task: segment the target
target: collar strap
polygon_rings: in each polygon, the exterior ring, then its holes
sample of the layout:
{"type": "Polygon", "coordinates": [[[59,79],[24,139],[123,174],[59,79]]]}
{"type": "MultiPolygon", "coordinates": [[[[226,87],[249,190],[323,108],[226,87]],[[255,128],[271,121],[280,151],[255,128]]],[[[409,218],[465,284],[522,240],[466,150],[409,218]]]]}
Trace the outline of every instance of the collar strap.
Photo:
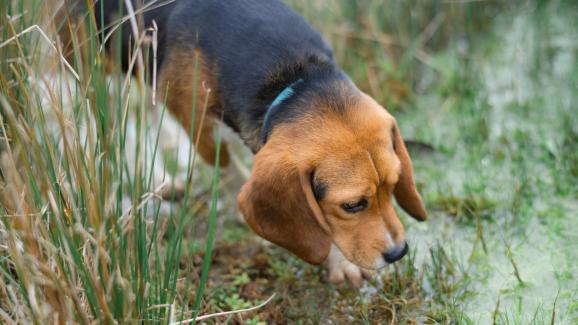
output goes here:
{"type": "Polygon", "coordinates": [[[283,89],[276,97],[269,106],[264,116],[264,117],[261,129],[261,140],[262,144],[266,143],[269,133],[271,125],[271,117],[276,108],[286,100],[292,96],[293,96],[295,92],[294,87],[299,84],[303,82],[303,79],[298,79],[283,89]]]}

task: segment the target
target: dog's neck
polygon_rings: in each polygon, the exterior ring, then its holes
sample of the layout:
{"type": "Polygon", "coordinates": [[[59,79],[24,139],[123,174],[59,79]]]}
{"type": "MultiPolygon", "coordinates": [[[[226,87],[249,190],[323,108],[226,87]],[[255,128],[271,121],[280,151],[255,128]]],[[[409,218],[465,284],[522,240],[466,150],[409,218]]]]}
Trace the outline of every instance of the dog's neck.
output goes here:
{"type": "Polygon", "coordinates": [[[268,136],[272,129],[272,117],[275,113],[285,101],[289,100],[296,95],[296,87],[297,87],[304,82],[301,78],[290,84],[281,91],[275,98],[271,103],[267,109],[264,115],[262,124],[260,130],[261,133],[260,136],[261,143],[264,145],[267,141],[268,136]]]}
{"type": "Polygon", "coordinates": [[[314,113],[318,110],[329,107],[335,110],[339,110],[344,105],[343,100],[347,100],[357,89],[345,74],[334,66],[332,66],[327,69],[318,69],[299,75],[295,75],[294,78],[288,81],[281,87],[277,86],[277,90],[274,96],[268,102],[262,113],[261,124],[258,128],[258,133],[253,135],[259,138],[249,140],[257,145],[249,145],[255,153],[264,145],[272,134],[275,127],[282,123],[293,122],[306,113],[309,114],[314,113]]]}

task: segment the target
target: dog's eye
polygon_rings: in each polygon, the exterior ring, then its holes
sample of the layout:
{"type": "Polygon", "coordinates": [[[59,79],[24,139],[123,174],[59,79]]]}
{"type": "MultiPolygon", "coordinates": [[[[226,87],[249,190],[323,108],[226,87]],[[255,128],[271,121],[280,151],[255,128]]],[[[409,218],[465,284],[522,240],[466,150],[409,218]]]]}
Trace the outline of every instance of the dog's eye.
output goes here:
{"type": "Polygon", "coordinates": [[[360,201],[353,203],[345,203],[340,206],[347,212],[350,213],[355,213],[365,209],[367,207],[368,203],[367,199],[361,199],[360,201]]]}

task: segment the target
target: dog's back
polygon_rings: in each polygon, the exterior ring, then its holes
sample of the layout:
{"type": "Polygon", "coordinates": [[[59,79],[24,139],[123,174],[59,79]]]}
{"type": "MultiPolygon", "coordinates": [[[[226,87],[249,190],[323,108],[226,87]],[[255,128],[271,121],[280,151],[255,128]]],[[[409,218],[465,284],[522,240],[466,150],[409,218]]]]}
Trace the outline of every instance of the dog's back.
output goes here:
{"type": "MultiPolygon", "coordinates": [[[[155,23],[158,29],[157,63],[162,71],[170,51],[176,50],[189,52],[193,61],[193,51],[198,50],[216,75],[221,104],[225,120],[231,115],[250,121],[256,120],[279,92],[290,82],[313,71],[323,70],[332,73],[336,70],[331,50],[319,34],[298,14],[279,0],[181,0],[171,1],[131,0],[135,12],[140,15],[137,20],[143,23],[141,27],[148,28],[155,23]]],[[[96,24],[101,36],[106,35],[128,12],[124,0],[102,0],[95,3],[94,13],[96,24]]],[[[129,21],[126,18],[120,29],[115,29],[121,36],[121,63],[117,62],[126,71],[129,63],[134,39],[129,21]]],[[[76,7],[75,12],[88,12],[80,0],[68,0],[70,9],[76,7]]],[[[228,121],[229,125],[236,129],[235,121],[228,121]]],[[[107,47],[116,42],[108,41],[107,47]]]]}
{"type": "Polygon", "coordinates": [[[223,106],[240,113],[252,110],[244,105],[261,106],[261,103],[247,103],[247,98],[257,98],[268,104],[285,85],[304,71],[296,71],[304,68],[314,61],[332,63],[332,53],[319,34],[299,15],[280,1],[274,0],[257,1],[253,0],[229,1],[197,0],[195,1],[182,1],[176,6],[167,23],[167,36],[169,46],[195,46],[218,67],[219,90],[226,101],[223,106]],[[270,90],[262,87],[273,80],[270,90]]]}

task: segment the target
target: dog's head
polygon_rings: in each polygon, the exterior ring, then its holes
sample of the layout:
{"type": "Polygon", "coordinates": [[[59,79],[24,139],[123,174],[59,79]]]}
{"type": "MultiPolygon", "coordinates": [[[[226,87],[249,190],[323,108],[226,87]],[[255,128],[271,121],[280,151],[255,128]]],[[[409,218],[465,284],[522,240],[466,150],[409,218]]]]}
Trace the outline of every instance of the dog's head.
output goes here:
{"type": "Polygon", "coordinates": [[[256,154],[251,178],[242,188],[238,198],[240,208],[250,226],[262,237],[291,251],[303,260],[315,264],[323,262],[327,258],[332,242],[338,247],[348,260],[361,267],[371,269],[378,268],[403,256],[407,248],[404,238],[404,230],[392,204],[393,196],[404,210],[417,220],[424,221],[428,215],[415,187],[411,161],[394,118],[382,107],[367,95],[360,93],[342,110],[325,109],[323,114],[305,115],[293,121],[278,125],[263,148],[256,154]]]}

